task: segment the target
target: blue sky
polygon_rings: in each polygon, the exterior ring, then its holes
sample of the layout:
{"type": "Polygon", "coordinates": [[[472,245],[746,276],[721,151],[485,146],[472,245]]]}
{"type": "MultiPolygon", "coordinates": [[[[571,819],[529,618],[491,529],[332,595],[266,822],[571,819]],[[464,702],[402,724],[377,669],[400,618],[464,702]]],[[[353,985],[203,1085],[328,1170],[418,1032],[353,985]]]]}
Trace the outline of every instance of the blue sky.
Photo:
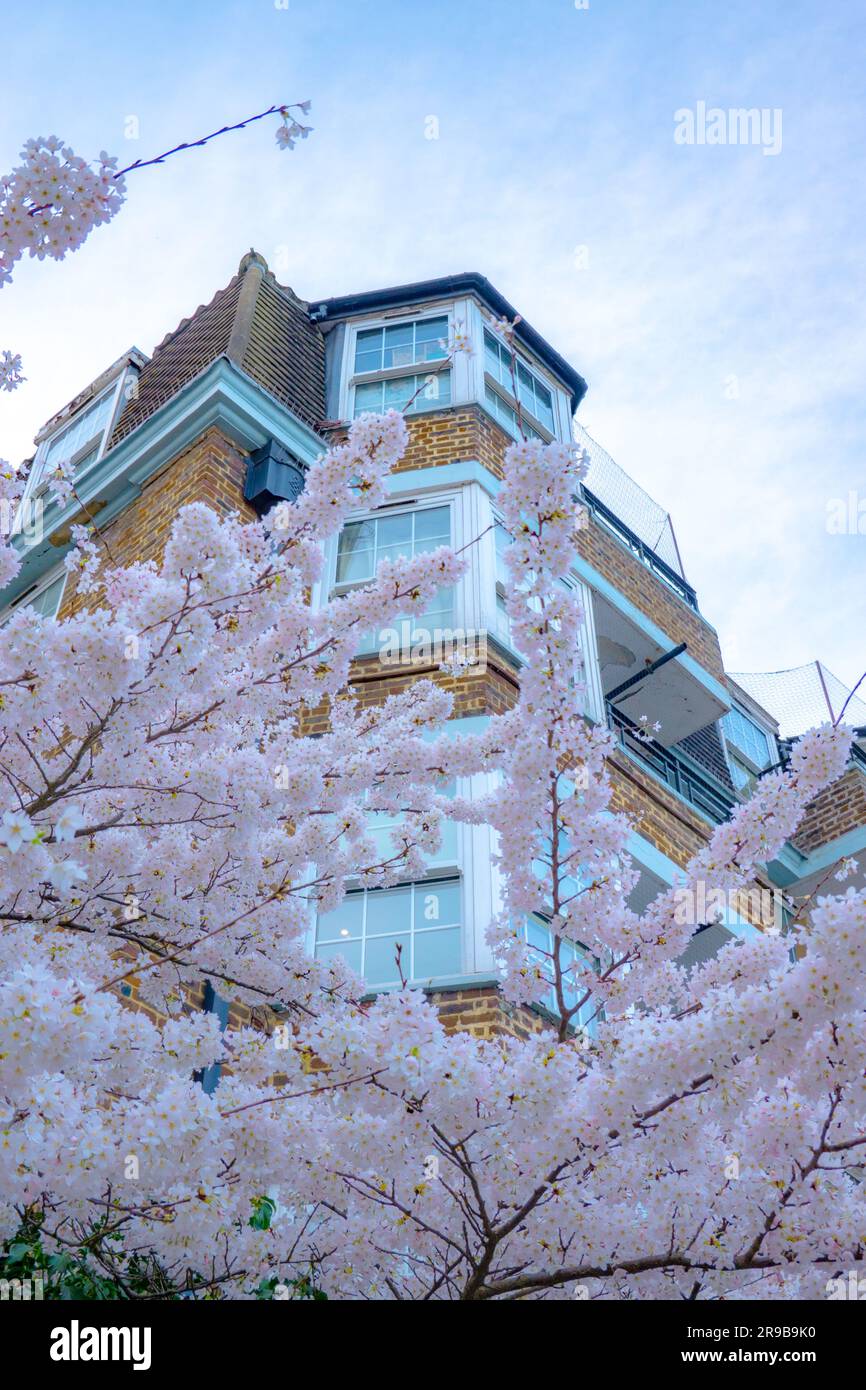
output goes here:
{"type": "Polygon", "coordinates": [[[864,108],[866,10],[857,0],[811,1],[593,0],[582,10],[571,0],[403,0],[259,0],[177,4],[59,4],[50,0],[4,21],[5,71],[0,167],[10,169],[26,136],[55,133],[89,158],[104,147],[128,163],[284,100],[312,98],[315,134],[292,154],[277,151],[271,120],[131,177],[125,210],[63,265],[25,261],[0,297],[0,347],[22,351],[28,384],[0,400],[0,456],[21,460],[43,421],[133,342],[147,351],[230,278],[246,248],[260,249],[283,282],[308,299],[468,269],[481,270],[590,382],[580,419],[621,465],[672,513],[687,573],[733,672],[789,667],[819,656],[848,683],[866,667],[866,535],[828,533],[828,505],[853,491],[866,512],[866,303],[864,108]],[[675,111],[706,106],[781,109],[782,150],[766,156],[760,146],[675,144],[675,111]],[[140,139],[123,138],[128,116],[138,116],[140,139]]]}

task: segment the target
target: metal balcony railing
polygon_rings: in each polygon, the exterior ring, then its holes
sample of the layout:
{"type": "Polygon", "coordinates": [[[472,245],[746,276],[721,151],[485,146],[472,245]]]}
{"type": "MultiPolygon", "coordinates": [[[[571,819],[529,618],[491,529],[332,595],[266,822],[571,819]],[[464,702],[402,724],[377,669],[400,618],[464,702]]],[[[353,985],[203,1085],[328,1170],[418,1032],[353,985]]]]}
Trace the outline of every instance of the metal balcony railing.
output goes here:
{"type": "Polygon", "coordinates": [[[739,800],[734,793],[726,791],[708,775],[702,774],[673,748],[666,748],[648,736],[624,714],[607,703],[607,720],[621,747],[638,761],[643,763],[653,771],[670,787],[716,824],[727,820],[739,800]]]}
{"type": "MultiPolygon", "coordinates": [[[[787,768],[793,747],[799,740],[795,737],[778,739],[779,761],[771,764],[756,775],[760,777],[777,770],[787,768]]],[[[856,740],[851,747],[849,757],[851,764],[866,772],[866,753],[860,743],[856,740]]],[[[866,726],[854,728],[853,732],[857,740],[862,740],[866,740],[866,726]]]]}
{"type": "Polygon", "coordinates": [[[595,519],[637,556],[641,562],[684,602],[694,610],[699,612],[696,594],[691,585],[668,564],[589,489],[582,485],[583,499],[595,519]]]}

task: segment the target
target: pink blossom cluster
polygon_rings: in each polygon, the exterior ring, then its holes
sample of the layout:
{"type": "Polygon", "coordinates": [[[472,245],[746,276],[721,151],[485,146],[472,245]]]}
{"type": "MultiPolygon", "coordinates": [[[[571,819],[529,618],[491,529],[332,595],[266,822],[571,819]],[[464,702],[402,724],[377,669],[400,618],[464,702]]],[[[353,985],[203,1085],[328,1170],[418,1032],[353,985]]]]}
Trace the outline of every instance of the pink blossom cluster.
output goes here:
{"type": "Polygon", "coordinates": [[[0,390],[12,391],[25,379],[22,374],[22,360],[20,354],[15,354],[5,349],[0,354],[0,390]]]}
{"type": "MultiPolygon", "coordinates": [[[[432,681],[417,681],[372,707],[347,698],[360,634],[423,606],[467,564],[447,549],[382,564],[373,582],[314,609],[308,593],[324,571],[323,544],[358,506],[377,507],[407,441],[402,418],[365,416],[311,468],[301,498],[249,526],[197,503],[180,510],[162,559],[122,568],[83,530],[70,561],[100,605],[59,623],[23,606],[5,623],[0,661],[0,1239],[14,1234],[26,1212],[43,1214],[41,1241],[50,1252],[104,1223],[114,1235],[103,1256],[119,1276],[146,1250],[178,1290],[195,1274],[201,1290],[252,1298],[262,1280],[308,1278],[334,1298],[608,1297],[816,1297],[835,1270],[862,1261],[866,1242],[856,1171],[866,1147],[866,901],[853,888],[820,902],[795,936],[806,951],[792,961],[789,939],[759,935],[688,971],[681,960],[691,930],[678,924],[673,888],[638,916],[626,902],[637,875],[627,851],[630,824],[612,808],[608,734],[584,716],[580,602],[568,582],[581,515],[576,498],[584,457],[560,444],[518,443],[509,450],[501,503],[510,534],[508,612],[524,663],[518,704],[473,735],[449,736],[452,696],[432,681]],[[402,988],[371,1000],[344,960],[316,961],[308,948],[315,912],[339,907],[348,883],[382,887],[421,875],[446,816],[494,828],[502,904],[489,929],[509,1001],[547,1010],[540,1031],[490,1041],[448,1031],[422,989],[402,988]],[[216,1017],[188,1007],[203,980],[229,1001],[267,1013],[267,1025],[220,1030],[216,1017]],[[370,810],[400,815],[386,848],[369,833],[370,810]],[[476,777],[486,793],[445,799],[442,782],[476,777]],[[221,1061],[220,1085],[207,1093],[192,1073],[221,1061]],[[526,939],[529,919],[549,933],[547,950],[526,939]],[[266,1198],[269,1222],[250,1222],[266,1198]]],[[[845,769],[849,735],[827,727],[802,739],[787,770],[770,774],[683,874],[736,889],[786,843],[807,803],[845,769]]]]}
{"type": "Polygon", "coordinates": [[[298,111],[303,115],[307,115],[311,108],[311,101],[304,101],[289,107],[283,107],[280,111],[282,119],[275,136],[277,145],[281,149],[293,149],[297,141],[307,139],[313,128],[300,121],[291,115],[292,110],[298,111]]]}
{"type": "Polygon", "coordinates": [[[47,256],[58,260],[81,245],[93,227],[110,220],[123,204],[125,194],[124,179],[113,177],[118,161],[102,151],[94,168],[56,137],[39,137],[27,140],[21,153],[22,163],[0,181],[0,286],[11,281],[13,266],[25,252],[40,259],[47,256]]]}

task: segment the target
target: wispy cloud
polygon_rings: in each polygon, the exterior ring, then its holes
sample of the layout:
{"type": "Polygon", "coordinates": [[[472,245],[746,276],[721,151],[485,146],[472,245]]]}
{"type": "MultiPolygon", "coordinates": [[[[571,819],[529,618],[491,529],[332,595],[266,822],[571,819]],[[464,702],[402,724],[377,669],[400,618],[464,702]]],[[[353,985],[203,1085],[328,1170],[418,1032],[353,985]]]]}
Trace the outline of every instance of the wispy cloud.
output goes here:
{"type": "Polygon", "coordinates": [[[15,22],[0,163],[12,164],[21,137],[54,130],[86,152],[125,151],[124,117],[138,114],[141,133],[133,158],[285,98],[313,97],[315,136],[291,156],[277,152],[271,130],[253,129],[130,180],[129,206],[64,266],[26,264],[0,299],[0,344],[23,352],[29,384],[0,404],[0,454],[22,458],[38,425],[132,341],[147,349],[231,276],[244,250],[255,244],[299,294],[312,297],[471,268],[483,270],[584,374],[591,385],[581,417],[597,438],[672,513],[687,570],[733,669],[796,665],[817,655],[850,682],[865,663],[862,611],[864,537],[827,533],[827,500],[866,486],[864,279],[863,18],[854,0],[826,9],[803,3],[647,6],[635,0],[594,0],[584,12],[564,0],[419,6],[292,0],[285,11],[264,0],[149,8],[147,14],[97,3],[87,33],[65,6],[51,3],[15,22]],[[677,146],[673,113],[702,100],[711,106],[782,109],[784,141],[775,158],[752,146],[677,146]]]}

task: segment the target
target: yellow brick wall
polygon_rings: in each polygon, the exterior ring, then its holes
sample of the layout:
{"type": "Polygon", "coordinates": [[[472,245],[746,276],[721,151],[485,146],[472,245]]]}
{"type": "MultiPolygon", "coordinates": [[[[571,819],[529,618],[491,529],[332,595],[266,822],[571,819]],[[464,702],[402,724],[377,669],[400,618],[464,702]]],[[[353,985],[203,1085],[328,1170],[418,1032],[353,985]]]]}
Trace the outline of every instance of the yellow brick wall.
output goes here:
{"type": "Polygon", "coordinates": [[[836,839],[851,830],[866,825],[866,774],[857,767],[850,767],[843,777],[819,794],[809,806],[794,839],[794,844],[805,854],[836,839]]]}
{"type": "MultiPolygon", "coordinates": [[[[143,485],[141,494],[100,532],[114,563],[123,566],[161,557],[173,521],[182,506],[194,501],[205,501],[223,516],[236,511],[245,519],[254,519],[255,513],[242,496],[246,456],[213,426],[183,452],[165,465],[143,485]]],[[[93,598],[77,595],[74,577],[67,582],[58,618],[62,619],[93,603],[93,598]]]]}

